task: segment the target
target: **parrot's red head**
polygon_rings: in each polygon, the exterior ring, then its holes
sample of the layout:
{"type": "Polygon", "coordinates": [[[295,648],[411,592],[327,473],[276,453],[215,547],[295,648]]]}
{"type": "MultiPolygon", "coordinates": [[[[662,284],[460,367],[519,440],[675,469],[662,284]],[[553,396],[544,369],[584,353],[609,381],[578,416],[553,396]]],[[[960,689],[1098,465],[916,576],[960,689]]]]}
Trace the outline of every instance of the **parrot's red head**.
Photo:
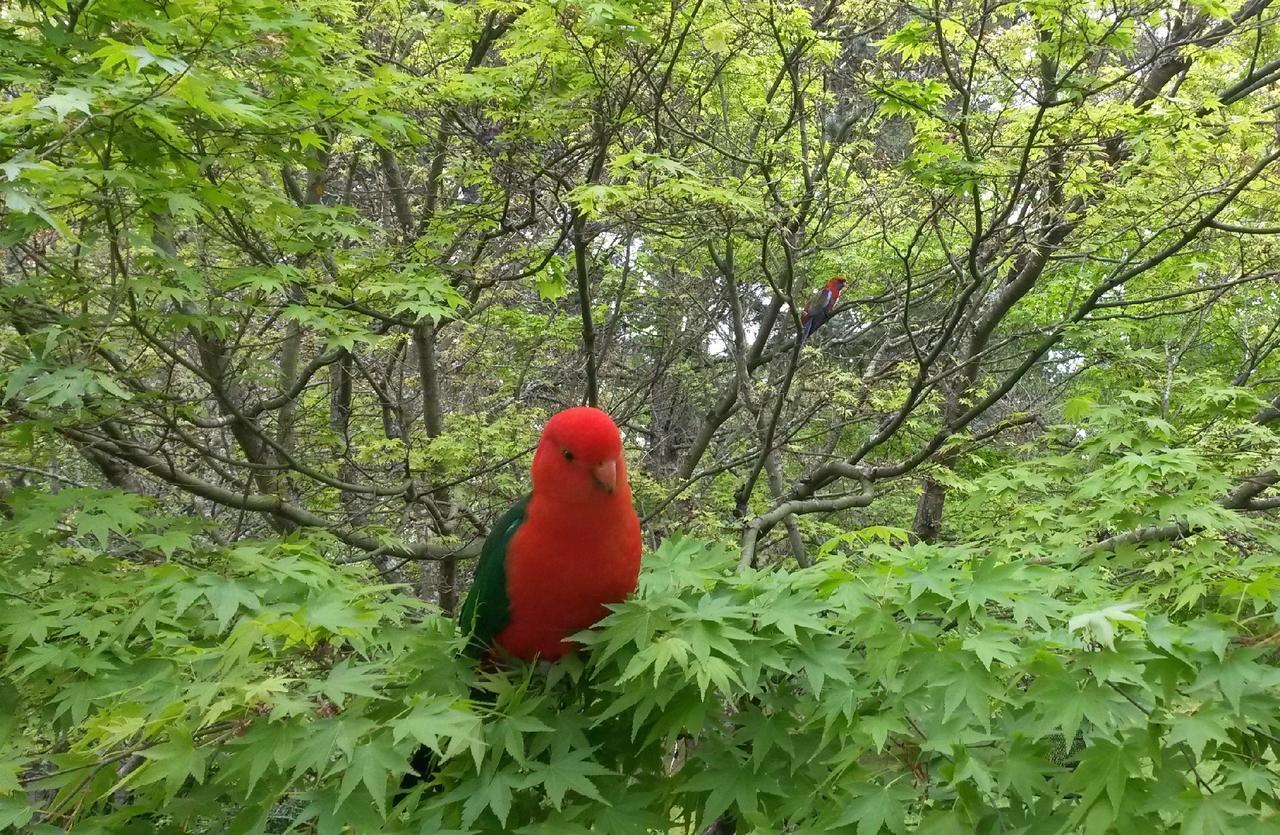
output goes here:
{"type": "Polygon", "coordinates": [[[829,279],[828,286],[832,291],[836,296],[842,291],[846,284],[846,278],[842,275],[829,279]]]}
{"type": "Polygon", "coordinates": [[[569,502],[590,502],[614,497],[630,502],[630,495],[620,433],[613,421],[604,411],[590,407],[575,407],[556,413],[546,424],[533,460],[532,477],[534,494],[569,502]]]}

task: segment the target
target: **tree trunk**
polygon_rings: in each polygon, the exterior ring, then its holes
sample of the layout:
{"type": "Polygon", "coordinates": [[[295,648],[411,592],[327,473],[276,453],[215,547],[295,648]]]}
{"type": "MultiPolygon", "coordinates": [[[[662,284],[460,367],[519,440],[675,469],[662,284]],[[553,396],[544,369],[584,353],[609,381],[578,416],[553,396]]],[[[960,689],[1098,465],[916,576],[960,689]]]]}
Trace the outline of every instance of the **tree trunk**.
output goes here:
{"type": "Polygon", "coordinates": [[[922,482],[922,490],[917,506],[912,532],[918,540],[927,543],[935,542],[940,533],[942,525],[946,488],[942,483],[930,477],[925,477],[922,482]]]}
{"type": "MultiPolygon", "coordinates": [[[[425,319],[414,330],[413,339],[418,361],[423,401],[423,413],[425,432],[429,439],[439,437],[443,431],[443,417],[440,404],[441,397],[436,348],[437,333],[433,324],[425,319]]],[[[447,557],[436,562],[435,594],[438,605],[447,614],[453,613],[457,605],[457,566],[454,557],[447,557]]],[[[448,490],[438,489],[432,491],[430,499],[434,502],[442,515],[446,515],[449,504],[448,490]]],[[[424,566],[420,596],[426,598],[428,586],[427,572],[424,566]]]]}

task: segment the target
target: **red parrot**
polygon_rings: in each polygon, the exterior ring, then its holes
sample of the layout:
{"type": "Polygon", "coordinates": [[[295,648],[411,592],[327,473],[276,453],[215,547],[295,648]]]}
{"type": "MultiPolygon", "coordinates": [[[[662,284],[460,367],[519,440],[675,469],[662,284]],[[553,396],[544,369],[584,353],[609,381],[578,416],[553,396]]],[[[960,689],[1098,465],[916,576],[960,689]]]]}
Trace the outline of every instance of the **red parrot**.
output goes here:
{"type": "MultiPolygon", "coordinates": [[[[490,658],[508,656],[526,660],[555,660],[576,648],[569,636],[593,626],[608,613],[606,605],[620,602],[636,590],[642,551],[640,524],[632,503],[619,429],[605,412],[589,407],[576,407],[559,412],[546,423],[532,462],[532,492],[498,519],[484,543],[472,586],[458,616],[460,626],[470,637],[467,654],[490,658]]],[[[432,780],[440,761],[434,750],[421,745],[412,756],[411,769],[402,778],[396,803],[414,786],[432,780]]],[[[476,701],[488,701],[487,694],[472,692],[476,701]]]]}
{"type": "Polygon", "coordinates": [[[554,660],[576,648],[568,637],[592,626],[609,613],[605,605],[621,602],[636,589],[642,550],[640,525],[632,503],[619,429],[605,412],[591,407],[576,407],[556,413],[545,426],[532,462],[532,492],[500,518],[485,541],[472,586],[459,614],[460,625],[471,635],[469,651],[476,655],[490,650],[524,660],[554,660]]]}
{"type": "Polygon", "coordinates": [[[827,321],[846,283],[846,278],[842,275],[831,278],[805,305],[801,318],[800,343],[801,347],[813,333],[827,321]]]}

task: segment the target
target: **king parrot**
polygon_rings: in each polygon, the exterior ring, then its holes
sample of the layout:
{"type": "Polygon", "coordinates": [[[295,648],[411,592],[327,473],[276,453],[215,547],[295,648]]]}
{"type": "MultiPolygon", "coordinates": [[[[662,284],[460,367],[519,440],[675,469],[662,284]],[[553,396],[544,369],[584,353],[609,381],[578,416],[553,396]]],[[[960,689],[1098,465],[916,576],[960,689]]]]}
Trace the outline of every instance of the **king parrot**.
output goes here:
{"type": "MultiPolygon", "coordinates": [[[[633,507],[619,430],[606,412],[590,407],[575,407],[557,413],[546,423],[532,462],[532,491],[498,519],[483,545],[472,586],[459,614],[459,625],[470,636],[467,653],[495,660],[505,655],[525,660],[556,660],[576,647],[568,637],[592,626],[607,614],[606,605],[622,601],[636,589],[642,552],[640,524],[633,507]]],[[[412,770],[403,776],[396,803],[414,786],[431,779],[440,761],[435,751],[423,745],[411,757],[412,770]]],[[[485,696],[473,692],[473,697],[485,701],[485,696]]]]}
{"type": "Polygon", "coordinates": [[[606,413],[591,407],[575,407],[557,413],[546,423],[532,462],[532,492],[499,519],[483,545],[473,584],[459,614],[460,626],[471,635],[468,650],[473,654],[505,655],[526,660],[554,660],[575,649],[568,636],[592,626],[607,614],[606,604],[619,603],[636,589],[641,558],[642,544],[639,521],[633,507],[619,430],[606,413]]]}
{"type": "Polygon", "coordinates": [[[845,276],[834,276],[816,293],[812,296],[803,309],[801,320],[800,343],[802,347],[812,334],[827,321],[846,283],[845,276]]]}

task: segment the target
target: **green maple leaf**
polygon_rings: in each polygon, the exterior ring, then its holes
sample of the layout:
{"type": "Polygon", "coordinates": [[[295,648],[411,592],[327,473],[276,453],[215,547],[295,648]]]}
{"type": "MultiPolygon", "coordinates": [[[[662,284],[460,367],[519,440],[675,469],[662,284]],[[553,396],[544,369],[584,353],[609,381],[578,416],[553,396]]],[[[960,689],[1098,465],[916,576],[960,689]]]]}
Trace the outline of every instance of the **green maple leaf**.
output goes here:
{"type": "Polygon", "coordinates": [[[498,733],[502,738],[502,748],[515,760],[523,765],[527,764],[526,743],[533,739],[532,734],[552,733],[554,729],[532,713],[540,706],[538,701],[529,701],[519,705],[512,705],[506,715],[501,717],[496,724],[498,733]]]}
{"type": "Polygon", "coordinates": [[[372,670],[353,667],[349,660],[344,660],[333,667],[325,681],[316,683],[315,688],[322,694],[341,707],[348,695],[359,695],[377,698],[379,694],[376,688],[386,677],[372,670]]]}
{"type": "Polygon", "coordinates": [[[1131,601],[1109,605],[1096,610],[1080,614],[1071,618],[1068,624],[1069,632],[1083,631],[1093,637],[1096,641],[1109,649],[1114,649],[1115,631],[1115,624],[1122,623],[1142,624],[1142,619],[1128,612],[1132,609],[1137,608],[1140,604],[1131,601]]]}
{"type": "Polygon", "coordinates": [[[546,301],[554,301],[566,295],[568,291],[567,284],[566,267],[563,259],[559,257],[552,257],[548,262],[546,268],[535,276],[536,288],[540,298],[546,301]]]}
{"type": "Polygon", "coordinates": [[[795,744],[791,729],[775,715],[767,715],[759,710],[743,715],[741,722],[741,737],[749,741],[754,769],[759,770],[769,752],[776,747],[791,756],[795,756],[795,744]]]}
{"type": "Polygon", "coordinates": [[[1260,794],[1266,797],[1271,797],[1280,781],[1276,774],[1261,766],[1241,764],[1233,762],[1226,765],[1224,770],[1225,774],[1224,785],[1239,785],[1247,801],[1251,801],[1255,794],[1260,794]]]}
{"type": "Polygon", "coordinates": [[[956,599],[967,603],[971,614],[977,615],[980,609],[990,601],[1009,607],[1017,597],[1025,590],[1024,569],[1020,566],[1012,564],[998,564],[988,560],[981,563],[975,568],[967,589],[962,596],[958,595],[956,599]]]}
{"type": "Polygon", "coordinates": [[[465,703],[446,698],[439,698],[417,706],[407,715],[393,723],[393,737],[397,742],[407,736],[436,751],[446,760],[470,748],[478,766],[485,746],[485,742],[481,730],[481,717],[462,707],[465,703]]]}
{"type": "Polygon", "coordinates": [[[294,728],[284,723],[257,722],[253,724],[236,743],[235,755],[228,758],[219,765],[224,777],[235,774],[237,786],[244,788],[244,797],[251,797],[254,788],[269,768],[288,762],[295,749],[296,736],[294,728]]]}
{"type": "Polygon", "coordinates": [[[75,523],[80,532],[93,537],[102,548],[106,548],[109,542],[111,533],[120,529],[118,522],[108,514],[100,513],[82,512],[75,518],[75,523]]]}
{"type": "Polygon", "coordinates": [[[1208,742],[1229,743],[1231,739],[1227,731],[1228,727],[1228,716],[1214,705],[1207,705],[1194,714],[1174,716],[1171,720],[1167,740],[1169,744],[1185,743],[1189,745],[1196,758],[1200,759],[1208,742]]]}
{"type": "Polygon", "coordinates": [[[612,772],[595,762],[588,760],[591,751],[572,750],[553,757],[547,764],[534,764],[525,785],[542,785],[547,797],[557,809],[561,808],[565,796],[570,791],[603,803],[608,803],[589,778],[593,776],[607,775],[612,772]]]}
{"type": "Polygon", "coordinates": [[[511,808],[513,791],[522,787],[525,782],[518,776],[507,772],[497,771],[481,775],[478,786],[468,785],[469,790],[463,805],[462,824],[469,827],[486,808],[491,810],[505,829],[511,808]]]}
{"type": "Polygon", "coordinates": [[[856,825],[857,835],[875,835],[886,828],[895,833],[905,832],[906,804],[911,798],[910,787],[899,780],[887,786],[867,785],[859,787],[857,796],[846,805],[843,813],[836,822],[836,826],[856,825]]]}
{"type": "Polygon", "coordinates": [[[145,547],[159,550],[167,557],[171,557],[179,551],[191,551],[193,544],[193,539],[190,531],[172,527],[158,533],[145,533],[136,535],[137,541],[145,547]]]}
{"type": "Polygon", "coordinates": [[[1235,711],[1239,711],[1241,698],[1247,690],[1268,686],[1275,686],[1275,669],[1258,664],[1255,660],[1263,651],[1256,649],[1243,649],[1232,654],[1222,661],[1209,663],[1202,668],[1196,682],[1196,687],[1211,687],[1215,685],[1235,711]]]}
{"type": "Polygon", "coordinates": [[[702,808],[703,821],[708,824],[716,819],[733,804],[738,788],[738,776],[742,770],[742,764],[733,756],[737,749],[729,749],[711,757],[703,764],[704,768],[684,782],[683,788],[689,792],[706,793],[702,808]]]}
{"type": "MultiPolygon", "coordinates": [[[[890,733],[905,734],[908,729],[904,718],[895,711],[889,710],[873,715],[858,718],[858,728],[869,735],[876,746],[877,753],[883,749],[890,733]]],[[[787,738],[784,733],[783,738],[787,738]]]]}
{"type": "Polygon", "coordinates": [[[38,102],[37,106],[52,109],[59,120],[64,119],[71,111],[77,111],[91,115],[92,92],[77,88],[67,88],[59,92],[45,97],[38,102]]]}
{"type": "Polygon", "coordinates": [[[1068,781],[1068,785],[1079,790],[1083,797],[1078,809],[1086,810],[1105,792],[1113,809],[1120,809],[1130,780],[1140,779],[1142,764],[1137,754],[1128,747],[1118,745],[1106,740],[1098,740],[1083,750],[1079,757],[1079,763],[1068,781]]]}
{"type": "Polygon", "coordinates": [[[218,623],[219,632],[224,631],[241,606],[252,611],[259,608],[261,603],[257,595],[250,589],[236,581],[218,577],[206,577],[203,593],[213,610],[214,615],[218,623]]]}
{"type": "Polygon", "coordinates": [[[967,705],[974,715],[984,722],[988,722],[991,714],[991,699],[999,700],[1003,698],[1003,692],[998,682],[992,678],[988,672],[980,667],[972,667],[953,660],[946,669],[940,671],[935,679],[938,685],[944,688],[944,707],[943,720],[948,719],[962,703],[967,705]]]}
{"type": "Polygon", "coordinates": [[[1186,626],[1186,632],[1180,641],[1183,645],[1199,650],[1211,652],[1221,661],[1225,660],[1227,650],[1230,644],[1231,632],[1211,617],[1205,616],[1189,622],[1186,626]]]}
{"type": "Polygon", "coordinates": [[[1181,831],[1182,835],[1242,835],[1257,832],[1258,813],[1248,805],[1224,792],[1218,792],[1211,795],[1197,797],[1196,802],[1191,811],[1184,818],[1181,831]]]}
{"type": "Polygon", "coordinates": [[[702,819],[708,824],[733,805],[744,817],[758,813],[760,794],[780,795],[784,793],[771,775],[746,769],[739,760],[740,753],[736,748],[718,753],[703,763],[704,768],[687,782],[683,787],[692,792],[707,792],[702,808],[702,819]]]}
{"type": "Polygon", "coordinates": [[[11,826],[13,831],[20,831],[34,816],[36,809],[28,803],[27,797],[23,794],[14,795],[0,795],[0,829],[9,830],[11,826]]]}
{"type": "Polygon", "coordinates": [[[1018,647],[1008,636],[1010,631],[1000,629],[988,629],[978,634],[967,637],[962,644],[963,648],[975,653],[986,669],[990,671],[993,661],[998,661],[1007,666],[1012,666],[1018,659],[1018,647]]]}
{"type": "Polygon", "coordinates": [[[379,808],[384,814],[388,776],[399,776],[409,770],[408,754],[397,751],[390,740],[383,736],[356,747],[344,774],[339,791],[337,806],[341,804],[358,784],[363,783],[379,808]]]}
{"type": "Polygon", "coordinates": [[[998,786],[1001,792],[1010,791],[1027,802],[1032,802],[1049,791],[1050,785],[1046,778],[1059,770],[1049,762],[1043,750],[1023,740],[1016,740],[1004,756],[997,776],[998,786]]]}
{"type": "Polygon", "coordinates": [[[199,782],[203,782],[209,751],[195,746],[190,735],[178,732],[165,742],[144,750],[142,754],[148,762],[136,779],[124,778],[118,785],[128,783],[139,787],[164,780],[166,797],[171,799],[177,795],[188,777],[193,777],[199,782]]]}
{"type": "Polygon", "coordinates": [[[327,590],[323,592],[315,592],[308,599],[303,612],[308,625],[320,627],[333,634],[342,634],[347,631],[364,625],[365,619],[346,596],[337,590],[327,590]]]}
{"type": "Polygon", "coordinates": [[[364,717],[349,718],[339,717],[316,722],[310,726],[310,732],[303,740],[293,760],[295,777],[311,769],[321,776],[327,773],[332,766],[334,751],[340,752],[350,758],[361,739],[376,727],[375,723],[364,717]]]}
{"type": "Polygon", "coordinates": [[[820,610],[815,601],[802,597],[787,595],[779,595],[777,599],[761,600],[762,608],[757,618],[759,626],[772,626],[780,631],[789,641],[798,640],[797,629],[813,632],[823,632],[827,627],[820,616],[820,610]]]}

